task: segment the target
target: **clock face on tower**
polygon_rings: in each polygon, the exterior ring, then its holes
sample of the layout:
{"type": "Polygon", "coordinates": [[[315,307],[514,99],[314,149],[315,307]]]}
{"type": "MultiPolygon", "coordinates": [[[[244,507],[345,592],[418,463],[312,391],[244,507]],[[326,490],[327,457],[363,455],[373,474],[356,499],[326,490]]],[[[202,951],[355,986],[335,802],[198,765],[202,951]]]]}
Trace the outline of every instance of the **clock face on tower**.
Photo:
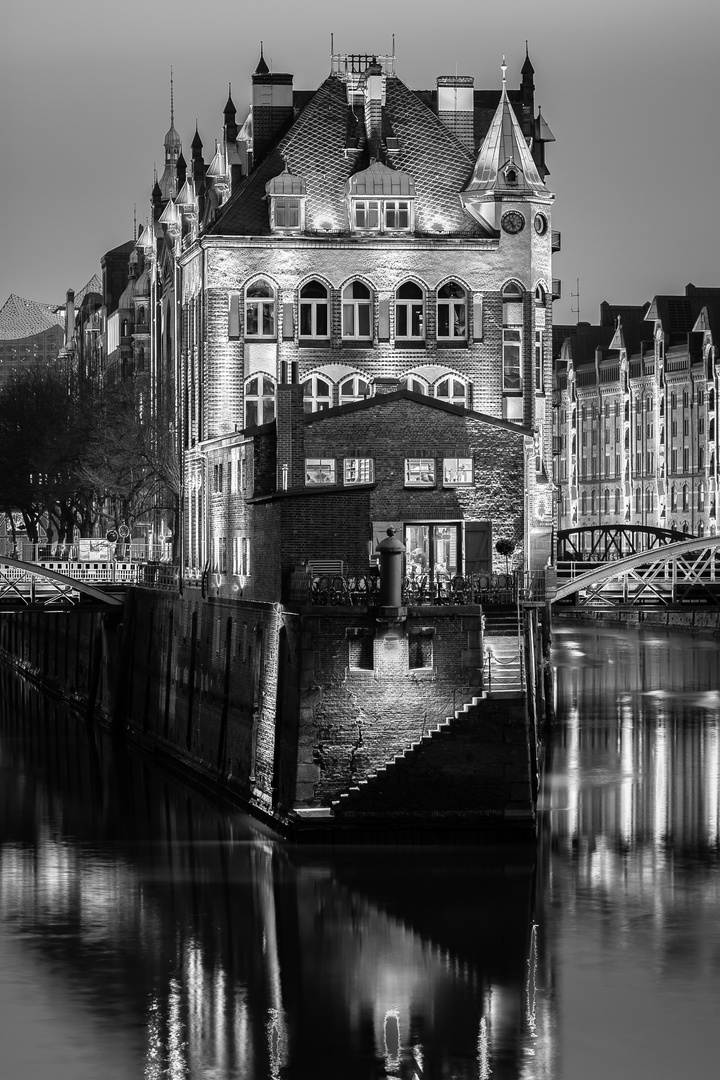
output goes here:
{"type": "Polygon", "coordinates": [[[510,234],[516,234],[521,232],[525,225],[525,220],[522,214],[516,210],[510,210],[502,215],[501,224],[503,230],[510,234]]]}
{"type": "Polygon", "coordinates": [[[546,217],[540,213],[536,213],[534,221],[535,231],[540,235],[544,235],[547,231],[548,227],[548,222],[546,217]]]}

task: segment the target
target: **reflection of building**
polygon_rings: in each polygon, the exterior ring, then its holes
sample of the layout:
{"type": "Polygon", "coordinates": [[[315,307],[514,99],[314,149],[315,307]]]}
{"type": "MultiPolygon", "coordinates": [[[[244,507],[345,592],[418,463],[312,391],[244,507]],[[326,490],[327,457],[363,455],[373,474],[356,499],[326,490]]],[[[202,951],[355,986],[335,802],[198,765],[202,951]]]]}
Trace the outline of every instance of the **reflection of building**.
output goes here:
{"type": "Polygon", "coordinates": [[[556,400],[555,417],[556,483],[560,490],[559,528],[614,524],[654,526],[699,536],[716,533],[718,439],[716,409],[719,375],[717,322],[720,315],[720,289],[700,289],[688,284],[684,296],[657,296],[641,309],[602,304],[600,326],[555,327],[555,340],[563,339],[556,365],[556,400]]]}

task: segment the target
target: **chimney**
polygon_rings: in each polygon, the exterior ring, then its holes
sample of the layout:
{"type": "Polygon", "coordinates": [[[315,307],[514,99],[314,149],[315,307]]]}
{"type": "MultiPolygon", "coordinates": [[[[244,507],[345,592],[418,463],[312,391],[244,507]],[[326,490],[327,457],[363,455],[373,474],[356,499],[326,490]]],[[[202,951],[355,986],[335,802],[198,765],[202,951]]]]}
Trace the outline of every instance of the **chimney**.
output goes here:
{"type": "Polygon", "coordinates": [[[304,445],[305,423],[303,388],[300,384],[278,384],[276,398],[277,464],[277,490],[300,487],[304,485],[305,455],[304,445]]]}
{"type": "Polygon", "coordinates": [[[65,349],[70,348],[72,342],[75,326],[75,318],[74,291],[68,288],[66,295],[65,316],[65,349]]]}
{"type": "Polygon", "coordinates": [[[384,81],[381,64],[374,62],[367,68],[365,80],[364,102],[365,124],[370,156],[379,159],[382,136],[383,116],[383,107],[385,103],[385,94],[384,81]]]}
{"type": "Polygon", "coordinates": [[[280,132],[293,116],[293,75],[257,70],[252,77],[253,155],[253,166],[257,165],[265,156],[268,150],[280,132]]]}
{"type": "Polygon", "coordinates": [[[441,76],[437,78],[437,113],[440,120],[450,129],[469,151],[475,153],[474,124],[474,80],[472,76],[441,76]]]}

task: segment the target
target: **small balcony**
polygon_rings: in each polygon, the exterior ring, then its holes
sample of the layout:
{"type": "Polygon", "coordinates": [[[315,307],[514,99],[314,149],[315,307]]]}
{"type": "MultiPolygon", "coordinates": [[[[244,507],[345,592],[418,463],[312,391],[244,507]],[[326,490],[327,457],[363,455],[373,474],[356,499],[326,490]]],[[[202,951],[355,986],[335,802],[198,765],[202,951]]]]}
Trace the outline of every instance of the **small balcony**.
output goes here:
{"type": "Polygon", "coordinates": [[[551,236],[551,251],[554,253],[561,251],[561,232],[553,230],[551,236]]]}
{"type": "Polygon", "coordinates": [[[560,279],[552,279],[552,300],[560,299],[562,295],[562,285],[560,279]]]}

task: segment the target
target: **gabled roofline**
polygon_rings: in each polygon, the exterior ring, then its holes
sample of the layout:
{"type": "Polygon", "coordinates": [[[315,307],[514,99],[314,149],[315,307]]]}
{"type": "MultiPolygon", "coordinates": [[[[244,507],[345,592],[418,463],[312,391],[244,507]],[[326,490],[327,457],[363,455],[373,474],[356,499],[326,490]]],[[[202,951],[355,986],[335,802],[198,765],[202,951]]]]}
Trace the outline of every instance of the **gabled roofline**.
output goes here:
{"type": "Polygon", "coordinates": [[[477,420],[489,425],[529,437],[533,434],[532,429],[501,418],[442,401],[436,398],[405,389],[400,389],[389,393],[378,394],[364,399],[317,412],[304,414],[306,424],[318,423],[324,420],[383,406],[389,403],[406,400],[450,414],[477,420]]]}

